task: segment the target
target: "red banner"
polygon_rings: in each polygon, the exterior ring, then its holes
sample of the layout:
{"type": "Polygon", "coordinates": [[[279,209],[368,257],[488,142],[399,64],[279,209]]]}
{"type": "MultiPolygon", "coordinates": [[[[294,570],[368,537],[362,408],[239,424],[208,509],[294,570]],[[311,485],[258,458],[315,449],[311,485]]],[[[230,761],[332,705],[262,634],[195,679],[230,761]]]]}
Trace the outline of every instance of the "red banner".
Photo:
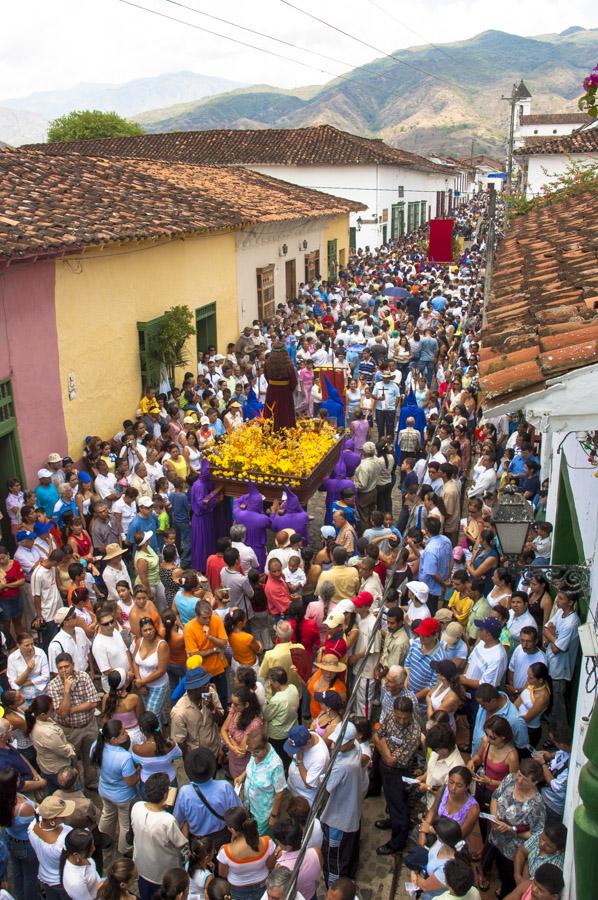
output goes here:
{"type": "Polygon", "coordinates": [[[429,222],[429,249],[428,256],[430,262],[441,263],[451,263],[453,260],[453,252],[452,243],[454,220],[450,219],[431,219],[429,222]]]}
{"type": "Polygon", "coordinates": [[[336,388],[344,403],[345,401],[345,388],[344,373],[342,369],[330,367],[319,367],[320,385],[322,396],[325,402],[328,398],[328,392],[326,383],[326,379],[336,388]]]}

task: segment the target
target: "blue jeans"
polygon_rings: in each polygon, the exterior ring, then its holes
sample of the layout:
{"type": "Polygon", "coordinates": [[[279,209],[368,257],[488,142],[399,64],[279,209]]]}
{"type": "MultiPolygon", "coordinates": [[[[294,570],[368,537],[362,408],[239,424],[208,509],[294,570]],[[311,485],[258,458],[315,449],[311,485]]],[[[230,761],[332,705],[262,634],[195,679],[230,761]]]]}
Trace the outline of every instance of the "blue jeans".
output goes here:
{"type": "Polygon", "coordinates": [[[7,835],[8,846],[11,861],[13,890],[16,900],[27,900],[37,895],[37,885],[38,863],[36,855],[29,841],[16,840],[7,835]]]}
{"type": "Polygon", "coordinates": [[[181,560],[181,567],[186,568],[191,565],[191,525],[189,521],[182,524],[174,523],[176,544],[179,549],[181,560]]]}

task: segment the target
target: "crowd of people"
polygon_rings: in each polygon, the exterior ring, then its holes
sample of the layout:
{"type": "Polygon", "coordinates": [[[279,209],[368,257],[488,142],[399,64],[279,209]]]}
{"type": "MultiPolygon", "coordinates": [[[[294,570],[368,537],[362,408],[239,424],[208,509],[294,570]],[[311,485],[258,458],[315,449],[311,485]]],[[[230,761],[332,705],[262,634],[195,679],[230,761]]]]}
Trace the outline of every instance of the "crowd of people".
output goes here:
{"type": "Polygon", "coordinates": [[[86,436],[80,459],[49,453],[30,492],[13,477],[5,499],[14,546],[0,546],[0,602],[2,645],[0,744],[0,877],[16,900],[42,894],[49,900],[153,898],[164,900],[355,900],[365,798],[380,797],[378,857],[402,855],[414,895],[478,900],[496,874],[501,898],[555,900],[561,895],[566,830],[562,823],[571,739],[569,693],[577,651],[577,597],[559,587],[556,594],[538,569],[530,578],[506,565],[491,519],[498,492],[507,486],[534,504],[537,520],[521,558],[522,567],[549,561],[552,525],[545,521],[546,485],[540,484],[536,439],[527,423],[484,419],[478,395],[478,335],[481,322],[485,197],[456,212],[458,228],[471,237],[454,267],[428,263],[419,236],[355,254],[334,280],[307,283],[266,322],[256,322],[220,355],[213,346],[168,394],[146,389],[135,414],[114,436],[86,436]],[[346,403],[334,421],[344,430],[341,456],[307,510],[287,488],[280,501],[267,502],[255,485],[233,503],[212,483],[204,452],[259,411],[269,392],[268,360],[274,348],[295,373],[294,414],[324,420],[332,414],[321,388],[320,371],[342,373],[346,403]]]}

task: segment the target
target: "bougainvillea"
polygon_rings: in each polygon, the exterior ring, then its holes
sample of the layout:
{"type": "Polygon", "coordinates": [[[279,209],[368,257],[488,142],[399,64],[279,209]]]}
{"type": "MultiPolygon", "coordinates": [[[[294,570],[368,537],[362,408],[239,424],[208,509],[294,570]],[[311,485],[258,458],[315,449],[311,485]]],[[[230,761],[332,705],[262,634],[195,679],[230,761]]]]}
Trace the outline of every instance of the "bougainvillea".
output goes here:
{"type": "Polygon", "coordinates": [[[590,116],[594,117],[598,116],[598,65],[593,68],[591,73],[584,79],[583,83],[584,95],[579,99],[578,104],[580,109],[586,111],[590,116]]]}

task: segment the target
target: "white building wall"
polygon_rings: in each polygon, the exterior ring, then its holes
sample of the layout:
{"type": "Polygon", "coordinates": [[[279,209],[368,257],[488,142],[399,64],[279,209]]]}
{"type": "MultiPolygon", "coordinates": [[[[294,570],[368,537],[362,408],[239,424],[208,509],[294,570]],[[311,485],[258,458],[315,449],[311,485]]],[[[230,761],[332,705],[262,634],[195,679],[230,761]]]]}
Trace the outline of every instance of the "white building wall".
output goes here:
{"type": "Polygon", "coordinates": [[[527,157],[528,162],[526,196],[530,199],[541,193],[543,186],[553,184],[560,176],[564,174],[572,163],[579,163],[583,165],[598,165],[598,153],[567,154],[548,154],[544,155],[538,154],[527,157]]]}
{"type": "MultiPolygon", "coordinates": [[[[587,563],[591,570],[590,610],[595,617],[598,613],[598,514],[596,506],[598,483],[595,476],[597,469],[589,464],[587,457],[580,445],[576,433],[563,432],[543,435],[543,441],[549,438],[550,484],[546,520],[554,523],[557,515],[557,501],[560,470],[561,465],[566,465],[573,495],[587,563]]],[[[582,661],[575,720],[573,727],[573,740],[564,823],[568,829],[568,841],[564,871],[566,882],[563,900],[575,900],[576,895],[574,870],[573,823],[574,810],[580,803],[578,787],[580,770],[587,760],[583,752],[583,747],[591,714],[596,699],[594,691],[588,693],[585,680],[585,665],[582,661]]],[[[598,428],[598,418],[593,426],[598,428]]]]}
{"type": "Polygon", "coordinates": [[[275,293],[275,303],[286,301],[286,261],[296,260],[296,291],[299,283],[304,281],[305,261],[305,254],[319,249],[321,273],[326,278],[327,252],[325,233],[326,228],[332,218],[324,217],[320,220],[309,220],[286,223],[268,223],[239,232],[236,237],[237,251],[237,277],[240,329],[250,324],[258,317],[257,284],[256,270],[274,263],[275,293]],[[280,252],[285,243],[287,247],[287,253],[284,257],[280,252]],[[303,247],[303,241],[307,241],[307,249],[303,247]]]}
{"type": "Polygon", "coordinates": [[[455,177],[447,177],[442,173],[435,173],[390,166],[307,166],[251,165],[252,170],[293,183],[316,189],[365,204],[368,210],[350,215],[350,226],[358,228],[358,217],[364,223],[376,219],[375,223],[361,225],[356,234],[357,248],[380,246],[385,224],[389,240],[391,235],[391,206],[402,199],[405,204],[405,222],[407,223],[407,203],[426,201],[426,220],[436,215],[436,192],[456,189],[455,177]],[[404,196],[399,198],[398,187],[403,186],[404,196]],[[387,221],[382,221],[386,209],[387,221]]]}

